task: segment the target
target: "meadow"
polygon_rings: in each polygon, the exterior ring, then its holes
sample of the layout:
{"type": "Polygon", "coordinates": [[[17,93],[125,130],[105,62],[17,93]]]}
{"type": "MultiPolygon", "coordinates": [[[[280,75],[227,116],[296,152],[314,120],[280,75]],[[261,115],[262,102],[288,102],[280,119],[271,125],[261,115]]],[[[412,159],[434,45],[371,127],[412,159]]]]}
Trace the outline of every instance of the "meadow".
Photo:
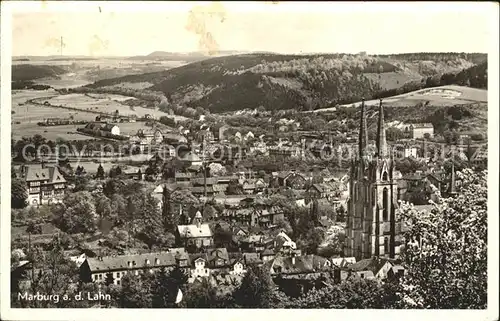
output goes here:
{"type": "MultiPolygon", "coordinates": [[[[383,99],[384,105],[396,107],[414,107],[420,104],[424,104],[428,101],[430,105],[439,107],[459,105],[474,103],[487,103],[487,90],[454,85],[448,85],[431,88],[422,89],[404,94],[388,97],[383,99]]],[[[365,101],[365,105],[370,106],[379,104],[379,99],[365,101]]],[[[340,105],[344,107],[359,107],[362,102],[355,102],[357,103],[340,105]]],[[[314,112],[322,112],[334,110],[334,107],[315,110],[314,112]]]]}

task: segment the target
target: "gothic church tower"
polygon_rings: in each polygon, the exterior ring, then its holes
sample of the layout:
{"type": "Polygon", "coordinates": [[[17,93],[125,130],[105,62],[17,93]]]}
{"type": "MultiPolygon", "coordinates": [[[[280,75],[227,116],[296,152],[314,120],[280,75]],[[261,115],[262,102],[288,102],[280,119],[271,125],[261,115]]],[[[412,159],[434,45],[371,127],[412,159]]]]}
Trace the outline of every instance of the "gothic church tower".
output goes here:
{"type": "Polygon", "coordinates": [[[380,257],[394,258],[399,252],[401,241],[401,222],[396,216],[395,210],[398,206],[397,199],[397,186],[394,176],[394,162],[391,153],[388,149],[386,138],[382,100],[380,101],[375,153],[370,153],[367,149],[368,141],[364,99],[361,106],[361,115],[359,136],[358,157],[352,161],[350,177],[350,194],[348,202],[348,207],[346,237],[344,252],[345,256],[356,257],[357,260],[375,256],[380,257]]]}

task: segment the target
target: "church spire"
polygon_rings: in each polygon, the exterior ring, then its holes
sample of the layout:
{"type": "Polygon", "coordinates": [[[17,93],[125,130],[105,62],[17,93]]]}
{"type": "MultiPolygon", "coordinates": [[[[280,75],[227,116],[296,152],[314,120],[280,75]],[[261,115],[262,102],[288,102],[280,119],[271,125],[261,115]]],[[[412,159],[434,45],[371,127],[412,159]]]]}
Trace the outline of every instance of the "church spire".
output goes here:
{"type": "Polygon", "coordinates": [[[377,154],[379,157],[383,157],[387,156],[387,151],[388,153],[387,147],[385,127],[384,116],[382,101],[380,98],[379,111],[378,126],[376,142],[377,154]]]}
{"type": "Polygon", "coordinates": [[[367,131],[366,121],[365,108],[365,101],[363,97],[361,107],[361,117],[360,121],[359,138],[358,142],[359,144],[359,153],[360,159],[364,157],[366,154],[366,150],[368,138],[367,131]]]}

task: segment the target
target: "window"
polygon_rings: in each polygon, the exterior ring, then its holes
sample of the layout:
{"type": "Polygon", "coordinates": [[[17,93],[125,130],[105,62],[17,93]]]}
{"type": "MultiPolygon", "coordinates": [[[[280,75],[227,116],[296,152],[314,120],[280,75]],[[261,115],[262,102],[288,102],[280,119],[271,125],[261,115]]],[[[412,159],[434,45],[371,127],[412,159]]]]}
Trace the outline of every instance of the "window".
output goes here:
{"type": "Polygon", "coordinates": [[[385,237],[384,240],[384,253],[388,253],[389,251],[389,241],[387,237],[385,237]]]}
{"type": "Polygon", "coordinates": [[[364,273],[362,273],[360,274],[361,278],[364,278],[364,273]]]}
{"type": "Polygon", "coordinates": [[[388,220],[388,216],[389,198],[389,192],[387,188],[384,188],[383,193],[383,221],[387,221],[388,220]]]}
{"type": "Polygon", "coordinates": [[[119,280],[117,280],[116,283],[118,285],[120,285],[121,281],[119,280]]]}
{"type": "Polygon", "coordinates": [[[388,174],[385,170],[382,177],[383,182],[384,181],[388,181],[388,174]]]}

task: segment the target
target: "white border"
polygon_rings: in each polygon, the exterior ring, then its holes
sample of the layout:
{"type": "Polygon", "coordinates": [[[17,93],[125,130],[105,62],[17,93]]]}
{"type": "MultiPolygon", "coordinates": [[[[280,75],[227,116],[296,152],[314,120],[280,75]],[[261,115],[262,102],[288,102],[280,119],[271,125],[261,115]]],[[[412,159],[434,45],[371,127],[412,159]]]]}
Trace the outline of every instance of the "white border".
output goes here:
{"type": "Polygon", "coordinates": [[[234,11],[268,11],[313,12],[333,10],[349,12],[362,10],[374,12],[401,11],[410,11],[417,7],[427,6],[426,10],[445,11],[454,5],[454,12],[459,6],[464,15],[473,11],[484,13],[486,19],[491,20],[491,46],[488,52],[489,101],[488,116],[490,122],[488,130],[489,142],[489,185],[488,204],[489,212],[488,241],[488,309],[483,311],[457,310],[319,310],[243,310],[208,310],[204,309],[167,311],[155,309],[144,310],[134,309],[71,309],[66,311],[62,309],[41,309],[34,311],[27,309],[10,309],[8,305],[10,301],[10,256],[10,148],[11,141],[10,108],[11,103],[10,88],[12,21],[12,13],[49,11],[75,11],[79,12],[100,10],[127,11],[132,12],[158,10],[186,11],[198,4],[207,5],[207,3],[179,2],[162,3],[114,2],[36,2],[20,1],[12,2],[2,1],[1,14],[1,151],[1,188],[0,243],[1,247],[0,282],[1,286],[0,299],[0,319],[9,320],[60,320],[119,319],[133,317],[139,319],[145,317],[159,319],[200,317],[205,320],[218,320],[222,318],[229,320],[250,318],[262,320],[267,319],[275,319],[280,316],[291,318],[325,318],[329,313],[333,318],[345,319],[360,318],[374,320],[393,320],[403,318],[409,320],[443,320],[447,319],[466,320],[498,320],[498,314],[498,186],[498,140],[499,136],[498,123],[498,72],[499,68],[498,43],[499,36],[498,23],[498,5],[494,3],[454,3],[450,2],[430,3],[395,3],[391,2],[379,3],[337,3],[333,6],[329,3],[279,3],[281,4],[243,2],[223,4],[226,9],[234,11]]]}

